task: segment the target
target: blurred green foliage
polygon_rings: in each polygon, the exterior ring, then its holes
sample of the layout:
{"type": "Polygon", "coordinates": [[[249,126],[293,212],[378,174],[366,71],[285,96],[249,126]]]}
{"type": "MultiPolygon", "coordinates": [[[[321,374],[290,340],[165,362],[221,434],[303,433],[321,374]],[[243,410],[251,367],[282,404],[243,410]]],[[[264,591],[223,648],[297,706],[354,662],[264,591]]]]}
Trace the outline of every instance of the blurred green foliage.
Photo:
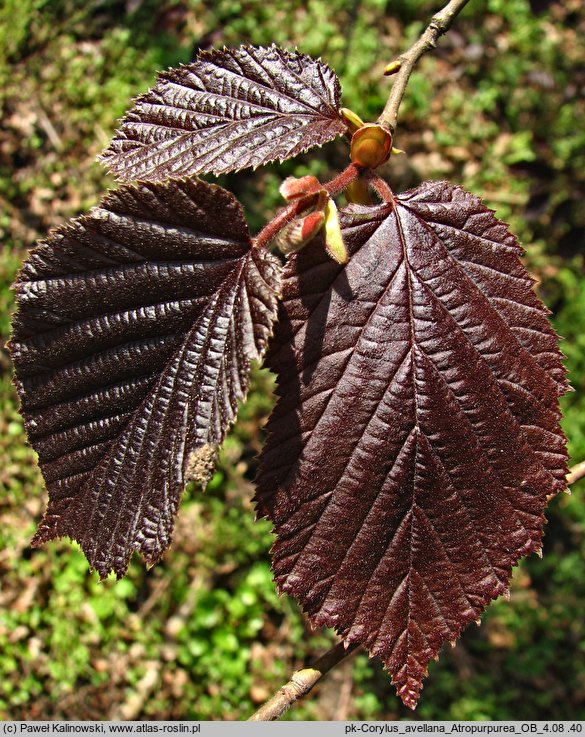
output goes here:
{"type": "MultiPolygon", "coordinates": [[[[43,507],[42,482],[19,417],[7,353],[1,352],[0,369],[0,718],[150,718],[237,719],[247,717],[288,675],[332,644],[331,632],[312,632],[293,601],[276,597],[269,566],[270,528],[266,522],[254,523],[251,486],[264,423],[271,407],[272,378],[256,369],[250,397],[224,447],[219,466],[205,495],[190,487],[183,500],[173,546],[160,565],[149,571],[133,560],[127,579],[99,584],[79,551],[64,541],[33,551],[28,544],[43,507]]],[[[0,338],[7,339],[12,298],[9,286],[27,249],[51,228],[93,205],[110,182],[94,161],[132,98],[152,85],[156,71],[186,61],[206,46],[279,43],[324,58],[341,75],[345,105],[373,121],[383,106],[391,83],[381,76],[384,65],[415,39],[441,3],[424,0],[272,0],[126,0],[5,0],[0,6],[0,231],[0,338]]],[[[573,459],[585,459],[585,53],[585,11],[579,0],[473,0],[434,54],[426,56],[410,80],[395,141],[408,155],[394,158],[384,171],[397,190],[415,185],[424,178],[447,178],[477,192],[512,226],[527,250],[527,260],[561,334],[575,392],[564,398],[565,426],[573,459]]],[[[516,569],[510,602],[498,601],[432,669],[416,717],[439,719],[585,719],[585,504],[583,483],[551,503],[543,561],[532,557],[516,569]]],[[[413,718],[398,703],[387,675],[363,654],[332,675],[286,718],[375,719],[413,718]]],[[[220,179],[244,202],[251,227],[257,230],[279,204],[278,185],[284,176],[312,173],[324,179],[345,165],[348,149],[341,141],[287,163],[220,179]]]]}

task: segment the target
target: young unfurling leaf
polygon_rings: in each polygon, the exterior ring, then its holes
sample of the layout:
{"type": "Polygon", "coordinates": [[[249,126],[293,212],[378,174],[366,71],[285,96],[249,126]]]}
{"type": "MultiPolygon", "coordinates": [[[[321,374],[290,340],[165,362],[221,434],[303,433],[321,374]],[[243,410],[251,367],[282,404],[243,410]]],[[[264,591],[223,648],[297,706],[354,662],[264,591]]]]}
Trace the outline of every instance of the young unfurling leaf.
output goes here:
{"type": "Polygon", "coordinates": [[[203,51],[193,63],[161,74],[155,86],[136,101],[136,105],[126,116],[112,142],[101,158],[110,171],[123,181],[142,180],[159,181],[172,176],[184,177],[205,173],[220,174],[290,158],[316,145],[321,145],[346,132],[347,125],[340,112],[340,86],[337,77],[324,63],[297,52],[290,52],[273,46],[266,48],[243,46],[238,49],[203,51]]]}
{"type": "Polygon", "coordinates": [[[343,264],[347,262],[348,258],[347,250],[344,243],[339,221],[338,210],[334,201],[331,197],[327,202],[325,208],[325,221],[324,225],[325,237],[325,248],[330,257],[338,263],[343,264]]]}
{"type": "Polygon", "coordinates": [[[310,194],[318,192],[322,186],[317,178],[312,175],[307,175],[299,178],[293,177],[286,178],[279,187],[279,192],[283,198],[290,202],[310,194]]]}
{"type": "Polygon", "coordinates": [[[306,246],[319,232],[322,228],[325,222],[325,215],[323,211],[318,210],[296,219],[283,228],[277,237],[276,243],[283,254],[288,255],[297,252],[306,246]]]}
{"type": "Polygon", "coordinates": [[[559,426],[558,398],[567,386],[556,337],[519,257],[522,250],[504,225],[475,197],[446,183],[427,183],[385,204],[369,207],[351,206],[341,214],[341,226],[351,259],[344,267],[331,261],[318,241],[290,259],[286,266],[280,320],[267,362],[278,375],[278,403],[268,424],[268,439],[261,458],[257,497],[259,512],[273,521],[277,538],[272,552],[278,589],[297,597],[316,625],[334,627],[347,643],[362,643],[383,660],[404,703],[414,708],[429,661],[469,623],[477,619],[490,600],[506,592],[513,567],[523,555],[540,550],[547,497],[565,488],[566,459],[565,440],[559,426]]]}
{"type": "Polygon", "coordinates": [[[87,215],[60,229],[33,250],[16,283],[18,309],[10,346],[29,439],[36,450],[49,492],[49,506],[34,541],[39,544],[64,534],[79,541],[90,562],[103,578],[112,570],[122,576],[135,549],[141,552],[150,564],[158,560],[170,543],[174,516],[186,478],[195,477],[204,484],[212,471],[215,453],[248,387],[249,362],[262,356],[275,317],[280,273],[279,262],[269,253],[253,248],[241,209],[233,194],[199,180],[124,187],[110,195],[87,215]]]}

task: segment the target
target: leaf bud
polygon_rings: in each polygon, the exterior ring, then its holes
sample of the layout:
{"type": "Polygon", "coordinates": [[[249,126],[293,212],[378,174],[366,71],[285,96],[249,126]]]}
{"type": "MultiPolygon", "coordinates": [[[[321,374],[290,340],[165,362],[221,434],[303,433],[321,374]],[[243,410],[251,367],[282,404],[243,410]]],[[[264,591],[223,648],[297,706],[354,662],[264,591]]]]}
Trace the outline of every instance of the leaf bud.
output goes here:
{"type": "Polygon", "coordinates": [[[366,168],[374,169],[384,163],[389,159],[392,148],[392,137],[389,131],[377,124],[366,124],[353,134],[351,142],[350,156],[353,163],[366,168]]]}
{"type": "Polygon", "coordinates": [[[390,76],[398,72],[402,65],[402,61],[398,59],[389,63],[385,68],[383,74],[386,76],[390,76]]]}
{"type": "Polygon", "coordinates": [[[341,108],[341,113],[347,125],[349,131],[352,135],[354,133],[364,125],[363,121],[356,113],[351,110],[347,108],[341,108]]]}
{"type": "Polygon", "coordinates": [[[325,247],[327,252],[331,258],[340,264],[345,264],[350,259],[343,238],[339,221],[338,212],[336,205],[333,199],[329,199],[325,208],[325,247]]]}
{"type": "Polygon", "coordinates": [[[348,203],[364,205],[370,205],[373,203],[370,191],[368,185],[361,178],[355,178],[348,186],[345,190],[344,193],[348,203]]]}
{"type": "Polygon", "coordinates": [[[280,195],[288,201],[298,199],[309,194],[312,194],[320,189],[321,185],[318,179],[312,175],[307,175],[299,178],[289,177],[283,181],[279,188],[280,195]]]}
{"type": "Polygon", "coordinates": [[[277,244],[282,253],[287,255],[302,250],[318,233],[324,225],[326,217],[323,210],[312,212],[302,218],[298,218],[290,223],[281,231],[277,237],[277,244]]]}

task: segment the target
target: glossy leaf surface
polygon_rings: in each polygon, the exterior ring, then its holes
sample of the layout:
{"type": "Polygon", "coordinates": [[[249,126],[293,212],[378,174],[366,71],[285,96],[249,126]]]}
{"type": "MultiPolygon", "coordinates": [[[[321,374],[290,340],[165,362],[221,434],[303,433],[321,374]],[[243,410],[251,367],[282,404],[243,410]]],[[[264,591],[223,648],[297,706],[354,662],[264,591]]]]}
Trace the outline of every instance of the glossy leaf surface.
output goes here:
{"type": "Polygon", "coordinates": [[[290,158],[316,145],[321,145],[344,133],[346,125],[340,113],[340,86],[336,75],[323,63],[297,52],[290,52],[273,46],[266,48],[244,46],[237,49],[203,51],[193,63],[161,74],[155,86],[136,101],[136,105],[125,117],[109,148],[102,154],[102,161],[117,177],[125,181],[140,179],[154,181],[172,177],[185,177],[202,173],[220,174],[290,158]]]}
{"type": "Polygon", "coordinates": [[[429,661],[508,586],[512,568],[523,555],[540,550],[547,496],[565,488],[566,459],[565,440],[559,428],[558,396],[567,389],[557,339],[520,259],[521,249],[506,227],[476,197],[446,183],[427,183],[387,204],[372,207],[350,206],[341,216],[343,235],[352,258],[346,266],[337,265],[325,256],[322,243],[312,243],[287,263],[278,328],[267,361],[278,376],[278,403],[268,425],[268,440],[261,458],[257,498],[259,512],[273,521],[277,538],[273,551],[275,576],[281,591],[297,596],[314,624],[334,627],[347,642],[360,642],[383,660],[404,703],[414,708],[429,661]]]}
{"type": "Polygon", "coordinates": [[[192,475],[204,484],[212,471],[215,453],[248,387],[249,362],[262,355],[275,318],[280,269],[277,259],[252,247],[244,217],[236,198],[218,187],[197,181],[123,188],[109,196],[89,214],[60,229],[32,251],[15,284],[18,305],[11,348],[29,439],[36,450],[49,492],[49,507],[34,540],[39,544],[64,534],[79,541],[92,566],[104,577],[112,570],[123,575],[133,551],[139,550],[150,564],[158,560],[170,542],[174,516],[186,478],[192,475]]]}

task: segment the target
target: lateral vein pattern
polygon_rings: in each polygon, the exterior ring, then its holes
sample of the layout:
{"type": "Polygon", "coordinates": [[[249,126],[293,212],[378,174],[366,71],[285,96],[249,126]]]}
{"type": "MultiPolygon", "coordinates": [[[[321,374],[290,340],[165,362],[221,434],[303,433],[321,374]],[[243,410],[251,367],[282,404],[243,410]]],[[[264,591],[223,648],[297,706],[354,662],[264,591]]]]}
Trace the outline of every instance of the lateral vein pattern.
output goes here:
{"type": "Polygon", "coordinates": [[[520,259],[521,249],[505,225],[474,196],[444,182],[430,182],[379,207],[350,206],[342,214],[342,230],[352,258],[344,268],[328,260],[317,242],[289,260],[285,270],[279,321],[267,362],[278,376],[278,402],[267,427],[268,439],[261,457],[257,496],[258,512],[272,520],[277,537],[273,550],[275,575],[280,590],[297,597],[315,624],[334,627],[348,643],[358,642],[383,660],[405,704],[415,707],[430,660],[469,623],[476,620],[491,600],[507,590],[513,566],[527,553],[540,550],[547,497],[565,488],[566,460],[565,439],[559,427],[558,397],[568,388],[556,337],[520,259]]]}
{"type": "Polygon", "coordinates": [[[240,205],[230,192],[198,180],[124,187],[109,196],[89,214],[60,229],[33,250],[16,283],[18,309],[10,345],[28,436],[38,455],[49,493],[49,506],[34,540],[37,545],[64,534],[78,541],[93,567],[104,577],[112,570],[122,576],[135,549],[150,563],[156,563],[170,543],[174,516],[186,480],[192,476],[204,485],[212,472],[216,453],[247,389],[250,361],[261,358],[272,330],[280,287],[280,264],[272,255],[253,248],[240,205]]]}

